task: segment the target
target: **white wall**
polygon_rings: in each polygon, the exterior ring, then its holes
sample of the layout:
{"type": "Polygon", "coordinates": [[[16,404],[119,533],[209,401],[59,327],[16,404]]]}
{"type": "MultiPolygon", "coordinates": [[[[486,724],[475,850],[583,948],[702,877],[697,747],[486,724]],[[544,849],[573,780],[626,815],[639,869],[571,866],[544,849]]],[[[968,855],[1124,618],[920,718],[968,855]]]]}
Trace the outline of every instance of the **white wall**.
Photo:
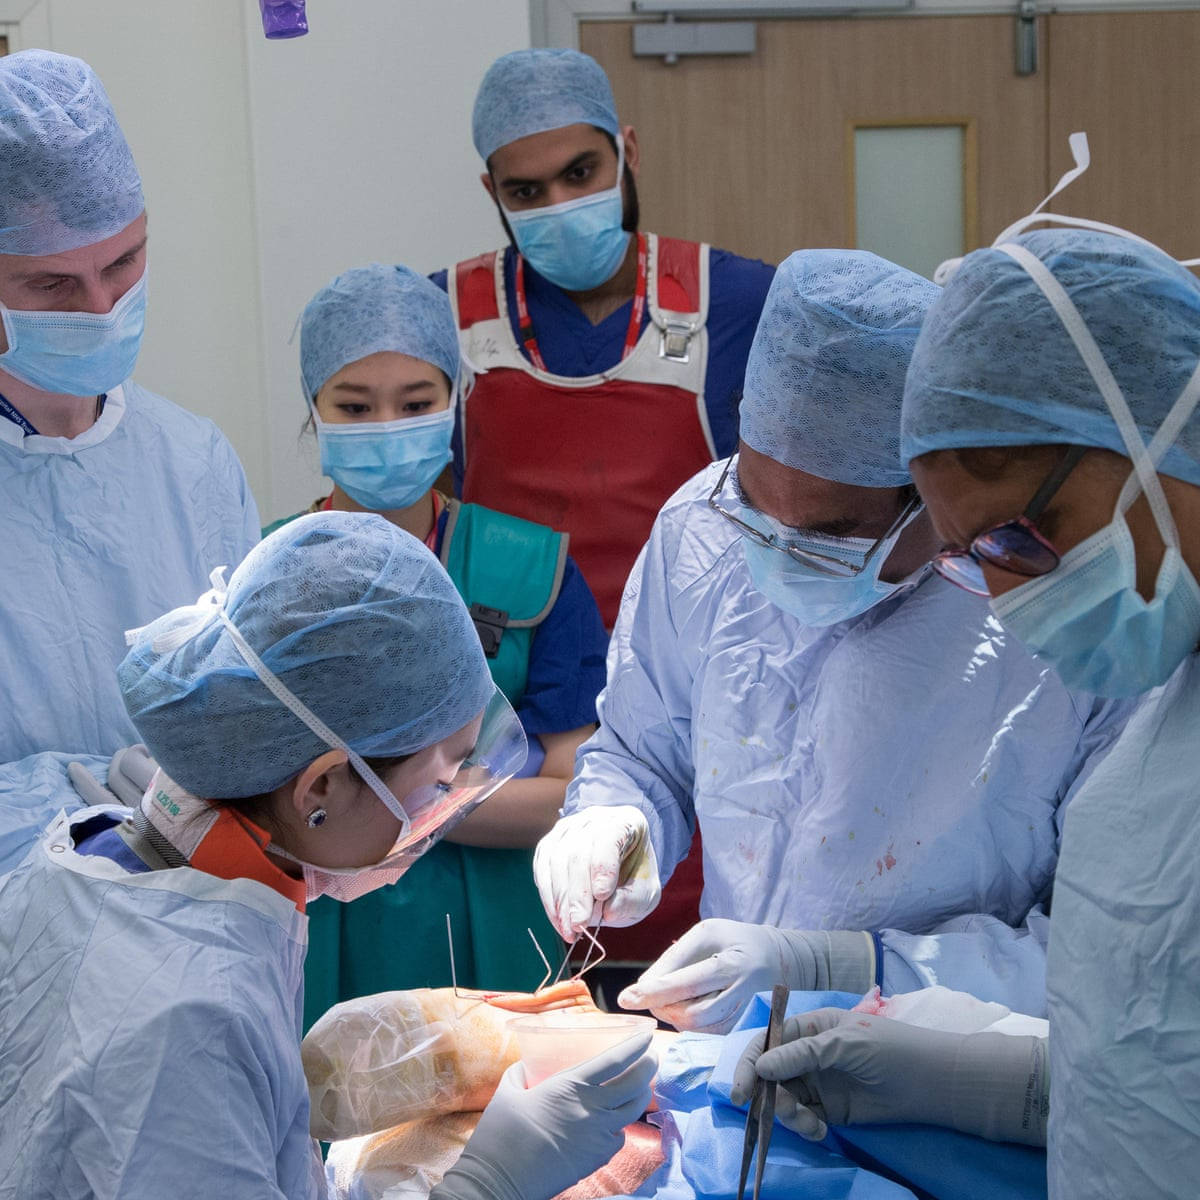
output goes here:
{"type": "Polygon", "coordinates": [[[293,512],[319,495],[314,440],[297,438],[305,413],[298,383],[298,344],[287,345],[296,319],[310,295],[342,269],[374,260],[402,262],[427,272],[501,243],[503,234],[478,180],[481,167],[470,140],[470,114],[476,87],[489,63],[500,54],[530,44],[526,0],[307,0],[311,33],[305,38],[269,44],[257,28],[248,30],[248,54],[266,356],[266,389],[274,507],[263,504],[265,517],[293,512]]]}
{"type": "Polygon", "coordinates": [[[307,0],[312,32],[305,38],[269,44],[262,35],[256,0],[0,0],[0,33],[7,27],[17,48],[44,47],[85,58],[104,80],[142,172],[151,229],[150,300],[146,340],[136,375],[140,382],[218,423],[236,445],[265,519],[296,511],[321,493],[314,446],[298,435],[305,414],[298,384],[298,346],[287,343],[297,316],[311,293],[342,269],[379,258],[429,270],[499,243],[501,234],[476,178],[480,169],[470,141],[470,111],[476,85],[493,57],[530,43],[528,0],[307,0]]]}
{"type": "Polygon", "coordinates": [[[245,99],[246,73],[241,0],[204,0],[203,4],[126,0],[22,0],[25,15],[17,30],[17,47],[42,46],[83,57],[93,65],[106,85],[142,173],[149,220],[150,270],[147,333],[136,376],[146,386],[218,422],[234,442],[260,498],[268,491],[266,426],[261,403],[262,381],[252,203],[252,175],[245,99]]]}

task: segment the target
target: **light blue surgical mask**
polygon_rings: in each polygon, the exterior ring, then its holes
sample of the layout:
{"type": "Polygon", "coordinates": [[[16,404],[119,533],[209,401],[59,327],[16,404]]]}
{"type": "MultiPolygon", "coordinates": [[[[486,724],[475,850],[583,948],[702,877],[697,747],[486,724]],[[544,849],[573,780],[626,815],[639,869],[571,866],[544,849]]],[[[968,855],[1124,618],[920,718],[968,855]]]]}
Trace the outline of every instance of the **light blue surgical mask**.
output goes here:
{"type": "Polygon", "coordinates": [[[627,251],[632,234],[623,229],[624,207],[621,184],[624,172],[624,140],[618,136],[617,182],[614,187],[555,205],[517,212],[504,210],[519,252],[542,277],[568,292],[585,292],[601,286],[618,271],[627,251]]]}
{"type": "Polygon", "coordinates": [[[371,511],[386,511],[410,507],[427,493],[451,458],[451,441],[455,417],[454,404],[449,409],[428,415],[383,422],[335,424],[322,422],[313,407],[323,471],[353,500],[371,511]]]}
{"type": "MultiPolygon", "coordinates": [[[[904,584],[880,581],[879,573],[907,525],[922,510],[918,507],[881,541],[868,563],[867,556],[876,545],[875,539],[822,537],[811,533],[798,537],[773,528],[778,543],[792,545],[813,554],[855,564],[866,564],[857,574],[836,578],[808,567],[774,546],[762,544],[743,536],[742,548],[754,586],[775,605],[809,627],[825,627],[847,620],[869,610],[904,584]]],[[[750,525],[777,524],[761,512],[742,506],[737,515],[750,525]]]]}
{"type": "Polygon", "coordinates": [[[997,618],[1032,652],[1049,663],[1067,687],[1107,697],[1137,696],[1166,681],[1200,639],[1200,588],[1176,546],[1168,546],[1157,576],[1153,600],[1145,601],[1136,589],[1136,548],[1122,512],[1114,520],[1068,552],[1054,571],[1010,590],[991,602],[997,618]]]}
{"type": "Polygon", "coordinates": [[[21,381],[44,392],[80,396],[96,396],[116,388],[131,376],[140,348],[144,329],[147,279],[146,272],[116,303],[107,314],[16,310],[0,305],[0,317],[9,349],[0,356],[0,369],[21,381]]]}
{"type": "Polygon", "coordinates": [[[1067,687],[1106,697],[1135,697],[1166,681],[1200,640],[1200,587],[1181,554],[1177,529],[1155,468],[1200,403],[1200,363],[1148,447],[1101,351],[1066,292],[1043,263],[1022,246],[1007,243],[999,248],[1018,261],[1037,283],[1072,338],[1107,405],[1133,463],[1133,470],[1123,487],[1111,521],[1068,552],[1054,570],[991,600],[996,617],[1033,652],[1051,665],[1067,687]],[[1136,588],[1136,548],[1124,515],[1143,491],[1165,547],[1151,601],[1145,601],[1136,588]]]}

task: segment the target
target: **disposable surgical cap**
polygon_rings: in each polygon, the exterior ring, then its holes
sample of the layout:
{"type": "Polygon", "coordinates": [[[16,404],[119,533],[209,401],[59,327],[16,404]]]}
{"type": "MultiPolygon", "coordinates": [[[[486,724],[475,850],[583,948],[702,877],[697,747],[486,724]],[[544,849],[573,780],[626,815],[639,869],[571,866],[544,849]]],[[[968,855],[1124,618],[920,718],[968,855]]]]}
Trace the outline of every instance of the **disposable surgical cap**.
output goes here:
{"type": "Polygon", "coordinates": [[[0,253],[18,255],[52,255],[103,241],[127,227],[145,209],[140,177],[105,90],[92,69],[79,59],[41,50],[31,50],[0,58],[0,253]]]}
{"type": "Polygon", "coordinates": [[[423,276],[403,266],[375,264],[341,273],[310,300],[301,317],[301,376],[307,399],[312,400],[325,382],[345,366],[377,352],[393,351],[426,361],[440,368],[453,384],[458,375],[460,358],[456,326],[447,293],[423,276]]]}
{"type": "MultiPolygon", "coordinates": [[[[992,247],[968,254],[929,312],[907,375],[901,445],[905,462],[935,449],[1065,443],[1106,448],[1125,455],[1126,447],[1098,387],[1054,309],[1027,271],[1006,253],[992,247]]],[[[1154,435],[1200,362],[1200,282],[1164,252],[1125,236],[1071,228],[1035,231],[1014,239],[1042,261],[1071,299],[1102,353],[1146,442],[1154,435]]],[[[1159,465],[1162,472],[1200,485],[1200,416],[1193,415],[1159,465]]]]}
{"type": "MultiPolygon", "coordinates": [[[[227,616],[269,670],[321,720],[362,757],[407,755],[428,747],[466,725],[484,710],[494,690],[477,632],[450,578],[422,543],[375,514],[329,512],[299,517],[261,542],[234,572],[222,605],[227,616]]],[[[127,711],[151,753],[174,781],[198,796],[215,799],[244,798],[272,791],[330,748],[262,684],[209,604],[169,612],[142,631],[117,672],[127,711]]]]}
{"type": "Polygon", "coordinates": [[[496,61],[486,73],[476,97],[473,114],[473,141],[485,163],[497,149],[527,136],[580,123],[600,128],[616,138],[620,131],[615,102],[609,81],[601,66],[588,55],[570,49],[528,49],[507,54],[496,61]]]}
{"type": "Polygon", "coordinates": [[[740,417],[740,438],[755,450],[787,466],[829,480],[863,487],[897,487],[912,482],[900,458],[900,415],[905,373],[924,314],[939,289],[929,280],[866,251],[808,250],[794,253],[779,266],[765,302],[748,359],[740,417]]]}

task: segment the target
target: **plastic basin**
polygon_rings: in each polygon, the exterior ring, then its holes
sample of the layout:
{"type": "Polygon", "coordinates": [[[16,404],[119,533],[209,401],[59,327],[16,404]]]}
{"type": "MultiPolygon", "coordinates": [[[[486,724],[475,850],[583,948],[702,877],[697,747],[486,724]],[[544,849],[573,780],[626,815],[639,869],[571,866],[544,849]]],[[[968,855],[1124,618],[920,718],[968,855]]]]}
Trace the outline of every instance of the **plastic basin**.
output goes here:
{"type": "Polygon", "coordinates": [[[547,1077],[597,1055],[639,1033],[657,1028],[654,1018],[643,1015],[564,1010],[518,1017],[509,1021],[508,1026],[516,1039],[519,1056],[525,1071],[527,1086],[532,1087],[547,1077]]]}

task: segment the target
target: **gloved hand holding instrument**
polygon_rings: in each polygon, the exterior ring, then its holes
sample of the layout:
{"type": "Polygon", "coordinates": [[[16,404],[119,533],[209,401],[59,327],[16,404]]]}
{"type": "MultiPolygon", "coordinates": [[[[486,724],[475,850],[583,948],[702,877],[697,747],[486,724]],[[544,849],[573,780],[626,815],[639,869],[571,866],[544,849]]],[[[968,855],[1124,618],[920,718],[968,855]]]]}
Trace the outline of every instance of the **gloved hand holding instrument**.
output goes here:
{"type": "Polygon", "coordinates": [[[731,1098],[735,1104],[744,1103],[762,1079],[782,1083],[778,1107],[779,1122],[810,1140],[824,1139],[828,1125],[911,1123],[937,1125],[993,1140],[1045,1146],[1049,1099],[1049,1064],[1046,1038],[990,1032],[960,1034],[922,1028],[881,1016],[829,1008],[787,1019],[779,1045],[772,1045],[768,1030],[749,1043],[735,1071],[731,1098]]]}
{"type": "Polygon", "coordinates": [[[549,919],[563,939],[572,944],[585,927],[601,925],[623,927],[637,923],[657,906],[661,895],[658,865],[645,814],[631,805],[614,806],[592,806],[560,819],[538,844],[534,854],[533,877],[549,919]]]}
{"type": "Polygon", "coordinates": [[[640,1117],[652,1101],[651,1083],[657,1067],[648,1032],[625,1040],[609,1050],[526,1089],[523,1068],[519,1063],[508,1069],[459,1159],[430,1194],[429,1200],[548,1200],[608,1162],[623,1144],[623,1128],[640,1117]]]}
{"type": "Polygon", "coordinates": [[[686,933],[617,998],[623,1008],[649,1011],[677,1029],[707,1033],[728,1033],[754,995],[781,983],[789,990],[839,990],[862,994],[875,983],[875,950],[872,936],[860,931],[793,931],[717,918],[703,920],[686,933]]]}
{"type": "MultiPolygon", "coordinates": [[[[751,1160],[757,1152],[752,1200],[759,1200],[762,1182],[776,1111],[778,1084],[757,1076],[744,1097],[738,1103],[749,1101],[737,1200],[743,1200],[751,1160]]],[[[777,985],[773,988],[769,1023],[762,1036],[765,1049],[773,1049],[781,1039],[789,993],[785,986],[777,985]]]]}

